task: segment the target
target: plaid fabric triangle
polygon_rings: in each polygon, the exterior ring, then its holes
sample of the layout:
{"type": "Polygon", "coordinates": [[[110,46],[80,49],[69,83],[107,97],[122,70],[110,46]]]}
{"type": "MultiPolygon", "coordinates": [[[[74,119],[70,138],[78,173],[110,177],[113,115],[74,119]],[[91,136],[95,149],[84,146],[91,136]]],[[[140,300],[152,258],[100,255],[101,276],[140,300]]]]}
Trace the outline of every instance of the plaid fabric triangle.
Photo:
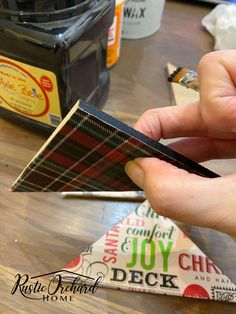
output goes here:
{"type": "Polygon", "coordinates": [[[131,128],[117,120],[80,100],[71,110],[16,181],[11,189],[12,191],[27,192],[40,191],[44,192],[55,191],[119,191],[140,190],[128,177],[124,171],[124,167],[127,162],[139,157],[156,157],[188,171],[206,177],[217,177],[216,174],[159,143],[147,137],[141,133],[131,128]]]}

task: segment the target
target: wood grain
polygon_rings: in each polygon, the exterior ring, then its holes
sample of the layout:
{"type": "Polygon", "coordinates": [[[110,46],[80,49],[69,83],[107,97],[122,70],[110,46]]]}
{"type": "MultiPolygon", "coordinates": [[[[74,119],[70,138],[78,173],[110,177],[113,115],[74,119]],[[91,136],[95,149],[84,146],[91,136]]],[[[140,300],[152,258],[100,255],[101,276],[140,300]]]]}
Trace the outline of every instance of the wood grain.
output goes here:
{"type": "MultiPolygon", "coordinates": [[[[78,295],[73,302],[59,303],[30,301],[17,294],[10,294],[17,273],[35,275],[57,270],[61,268],[106,232],[111,227],[133,210],[137,204],[124,202],[96,201],[73,199],[62,199],[60,194],[54,193],[47,194],[33,193],[10,193],[8,189],[24,167],[45,141],[44,137],[26,130],[4,120],[0,120],[0,172],[1,187],[0,194],[0,313],[11,313],[172,313],[235,313],[235,305],[168,296],[119,291],[99,288],[94,296],[78,295]]],[[[154,35],[142,40],[123,41],[120,61],[111,69],[111,85],[109,97],[104,109],[120,119],[132,125],[141,113],[152,107],[170,105],[170,98],[165,69],[167,61],[177,65],[184,65],[194,69],[201,56],[213,48],[213,38],[202,29],[200,21],[213,7],[185,1],[167,1],[160,31],[154,35]]],[[[236,283],[236,247],[234,241],[225,235],[211,230],[183,225],[182,227],[200,248],[236,283]]],[[[219,173],[232,172],[235,168],[235,164],[225,161],[220,163],[211,162],[207,165],[219,173]]]]}

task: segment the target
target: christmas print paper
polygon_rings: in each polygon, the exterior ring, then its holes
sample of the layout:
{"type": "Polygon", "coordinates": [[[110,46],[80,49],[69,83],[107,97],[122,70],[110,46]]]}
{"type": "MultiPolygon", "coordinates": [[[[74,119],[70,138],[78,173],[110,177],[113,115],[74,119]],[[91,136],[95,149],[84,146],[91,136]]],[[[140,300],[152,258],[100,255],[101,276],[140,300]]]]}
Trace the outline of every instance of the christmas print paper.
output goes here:
{"type": "Polygon", "coordinates": [[[75,278],[74,273],[95,278],[102,277],[102,281],[98,285],[105,287],[150,293],[154,293],[231,302],[236,302],[236,287],[208,257],[178,228],[176,224],[169,219],[161,216],[154,212],[146,200],[121,222],[112,228],[84,252],[67,265],[64,269],[71,272],[69,276],[67,272],[62,274],[64,281],[71,281],[75,278]]]}

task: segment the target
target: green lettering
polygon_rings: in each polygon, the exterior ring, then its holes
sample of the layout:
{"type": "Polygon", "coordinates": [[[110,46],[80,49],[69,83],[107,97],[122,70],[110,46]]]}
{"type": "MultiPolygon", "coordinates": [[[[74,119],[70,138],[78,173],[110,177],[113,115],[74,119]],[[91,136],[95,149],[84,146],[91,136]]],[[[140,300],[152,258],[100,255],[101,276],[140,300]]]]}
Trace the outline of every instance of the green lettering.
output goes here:
{"type": "Polygon", "coordinates": [[[172,248],[173,242],[169,241],[168,242],[167,247],[165,250],[164,244],[162,240],[158,240],[159,248],[160,248],[163,259],[163,272],[168,272],[168,258],[170,254],[170,252],[172,248]]]}
{"type": "Polygon", "coordinates": [[[137,248],[138,238],[133,238],[132,248],[133,250],[132,254],[131,258],[132,257],[130,262],[126,264],[126,267],[131,268],[135,266],[137,261],[137,248]]]}
{"type": "Polygon", "coordinates": [[[144,269],[149,270],[151,270],[155,265],[155,243],[146,239],[145,238],[142,242],[141,251],[141,265],[144,269]],[[146,262],[146,249],[148,243],[150,246],[150,260],[148,265],[146,262]]]}

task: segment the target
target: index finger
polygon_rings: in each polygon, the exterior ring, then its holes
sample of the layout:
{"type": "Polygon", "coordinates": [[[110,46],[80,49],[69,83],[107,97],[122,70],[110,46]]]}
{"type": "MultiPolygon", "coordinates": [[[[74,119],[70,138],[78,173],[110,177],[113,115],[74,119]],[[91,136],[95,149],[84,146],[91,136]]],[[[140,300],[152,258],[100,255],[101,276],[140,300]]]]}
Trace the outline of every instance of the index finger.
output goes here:
{"type": "Polygon", "coordinates": [[[203,123],[200,111],[199,102],[195,102],[193,103],[176,107],[174,106],[159,108],[151,109],[145,112],[138,120],[134,126],[136,129],[148,136],[156,140],[163,139],[180,137],[193,136],[203,136],[207,134],[207,129],[204,123],[203,123]]]}

